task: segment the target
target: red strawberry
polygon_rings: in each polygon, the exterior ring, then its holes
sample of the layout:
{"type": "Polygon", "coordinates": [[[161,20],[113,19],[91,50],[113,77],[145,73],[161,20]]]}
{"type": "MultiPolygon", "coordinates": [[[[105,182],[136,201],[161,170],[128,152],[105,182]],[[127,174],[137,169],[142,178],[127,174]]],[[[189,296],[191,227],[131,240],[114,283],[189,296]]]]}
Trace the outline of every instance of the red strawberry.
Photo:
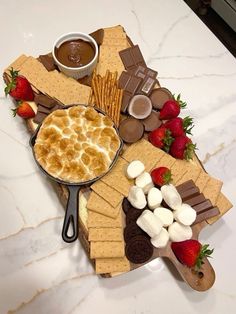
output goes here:
{"type": "Polygon", "coordinates": [[[26,78],[18,75],[19,71],[14,71],[12,67],[10,71],[11,76],[11,80],[9,84],[6,86],[5,91],[5,95],[10,94],[14,99],[19,100],[24,100],[33,101],[34,99],[34,94],[30,84],[26,78]]]}
{"type": "Polygon", "coordinates": [[[12,109],[13,113],[13,116],[16,116],[16,114],[21,117],[25,119],[33,118],[35,115],[35,113],[30,105],[26,102],[21,102],[23,103],[20,103],[18,107],[16,109],[12,109]]]}
{"type": "Polygon", "coordinates": [[[206,257],[211,257],[210,255],[213,253],[214,249],[210,250],[208,244],[204,245],[202,245],[196,240],[184,240],[186,241],[178,242],[173,242],[171,243],[171,247],[177,259],[183,264],[189,267],[195,267],[196,265],[196,268],[200,269],[202,264],[204,264],[203,258],[206,257]]]}
{"type": "Polygon", "coordinates": [[[166,167],[159,167],[152,170],[151,175],[153,181],[155,185],[160,186],[170,183],[171,179],[172,181],[171,174],[171,170],[166,167]]]}
{"type": "Polygon", "coordinates": [[[176,137],[187,134],[191,134],[191,131],[194,125],[193,124],[193,119],[190,117],[188,116],[183,119],[179,117],[177,117],[165,122],[163,125],[164,126],[171,131],[171,135],[174,137],[176,137]]]}
{"type": "Polygon", "coordinates": [[[192,159],[193,155],[193,151],[194,152],[196,148],[196,144],[193,144],[190,138],[189,138],[185,135],[181,135],[183,136],[176,137],[170,147],[170,154],[174,157],[180,159],[185,159],[187,160],[192,159]]]}
{"type": "Polygon", "coordinates": [[[167,153],[169,150],[170,146],[173,141],[173,137],[171,136],[171,132],[166,128],[162,126],[158,128],[149,133],[149,137],[148,138],[151,143],[155,146],[162,149],[163,148],[167,153]]]}
{"type": "Polygon", "coordinates": [[[160,119],[163,120],[168,120],[176,117],[179,115],[180,111],[181,108],[185,108],[187,104],[184,102],[180,100],[181,95],[179,93],[176,100],[169,100],[165,102],[161,110],[160,111],[160,119]]]}

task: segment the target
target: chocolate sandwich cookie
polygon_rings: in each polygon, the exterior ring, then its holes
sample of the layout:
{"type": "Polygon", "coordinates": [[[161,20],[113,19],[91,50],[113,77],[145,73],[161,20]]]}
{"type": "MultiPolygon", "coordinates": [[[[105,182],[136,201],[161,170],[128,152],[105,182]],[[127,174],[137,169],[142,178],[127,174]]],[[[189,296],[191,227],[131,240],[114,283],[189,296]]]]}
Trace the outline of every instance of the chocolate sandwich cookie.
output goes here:
{"type": "Polygon", "coordinates": [[[139,264],[147,262],[152,256],[153,254],[153,247],[150,241],[146,236],[139,235],[134,237],[126,244],[125,251],[126,256],[129,261],[135,264],[139,264]]]}
{"type": "Polygon", "coordinates": [[[149,116],[145,119],[141,120],[141,121],[143,124],[146,132],[150,132],[154,130],[162,125],[162,121],[159,118],[159,112],[157,112],[153,110],[149,116]]]}
{"type": "Polygon", "coordinates": [[[126,243],[130,241],[133,237],[140,235],[147,236],[148,238],[148,235],[135,223],[137,222],[131,222],[131,223],[127,225],[124,229],[124,238],[126,243]]]}
{"type": "Polygon", "coordinates": [[[141,215],[144,209],[136,209],[132,207],[133,208],[129,208],[128,212],[127,210],[126,219],[126,225],[130,224],[132,222],[136,222],[136,221],[140,215],[141,215]]]}
{"type": "Polygon", "coordinates": [[[129,210],[130,209],[134,208],[133,207],[130,203],[127,198],[124,198],[122,204],[122,208],[125,214],[127,214],[127,213],[129,210]]]}
{"type": "Polygon", "coordinates": [[[144,133],[144,127],[142,123],[138,120],[130,117],[124,120],[120,123],[119,130],[120,137],[127,143],[134,143],[141,139],[144,133]]]}
{"type": "Polygon", "coordinates": [[[162,109],[163,106],[166,101],[173,99],[173,97],[171,93],[168,89],[164,88],[156,88],[158,89],[153,89],[152,93],[151,93],[150,97],[153,107],[154,108],[159,110],[162,109]]]}

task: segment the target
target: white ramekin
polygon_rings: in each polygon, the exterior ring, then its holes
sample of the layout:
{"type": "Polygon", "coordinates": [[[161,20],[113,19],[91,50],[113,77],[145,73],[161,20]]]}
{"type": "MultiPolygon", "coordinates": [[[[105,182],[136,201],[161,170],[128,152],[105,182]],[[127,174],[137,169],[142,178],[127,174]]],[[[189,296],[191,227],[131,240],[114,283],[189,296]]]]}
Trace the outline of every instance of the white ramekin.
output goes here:
{"type": "Polygon", "coordinates": [[[58,38],[55,42],[53,46],[52,54],[55,62],[60,70],[62,72],[66,75],[72,77],[76,79],[82,78],[88,75],[90,75],[96,66],[98,58],[98,46],[96,42],[91,36],[84,33],[76,32],[72,32],[63,35],[58,38]],[[95,51],[95,55],[92,61],[89,63],[83,66],[79,67],[68,67],[59,62],[55,55],[55,48],[59,48],[61,44],[65,42],[74,39],[82,39],[89,42],[93,45],[95,51]]]}

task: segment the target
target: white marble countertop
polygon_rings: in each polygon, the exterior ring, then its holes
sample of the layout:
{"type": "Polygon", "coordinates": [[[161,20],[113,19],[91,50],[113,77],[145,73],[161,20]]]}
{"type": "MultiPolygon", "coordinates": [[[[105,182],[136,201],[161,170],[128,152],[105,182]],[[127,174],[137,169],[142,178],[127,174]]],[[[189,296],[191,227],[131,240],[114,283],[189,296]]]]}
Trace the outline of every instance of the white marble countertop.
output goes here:
{"type": "MultiPolygon", "coordinates": [[[[211,262],[216,272],[216,282],[212,289],[203,293],[193,291],[176,276],[176,272],[170,269],[170,265],[160,259],[138,270],[125,275],[111,279],[101,279],[95,275],[79,242],[70,245],[63,242],[60,237],[64,211],[50,184],[39,171],[33,160],[28,142],[29,136],[24,123],[20,118],[13,119],[10,112],[11,102],[4,97],[3,89],[4,85],[1,81],[0,92],[0,140],[1,144],[0,167],[0,313],[31,313],[70,314],[111,313],[115,314],[198,313],[235,313],[236,303],[236,274],[235,270],[236,214],[234,208],[219,221],[202,232],[200,239],[215,248],[214,257],[211,262]]],[[[183,1],[150,0],[86,1],[72,0],[68,1],[56,0],[48,1],[4,0],[0,2],[1,46],[0,68],[2,72],[7,65],[22,53],[36,56],[50,51],[55,38],[63,33],[76,30],[90,33],[98,28],[111,26],[119,24],[123,25],[134,43],[138,43],[149,66],[158,70],[161,84],[176,93],[180,92],[189,105],[186,112],[195,118],[194,138],[198,145],[198,153],[208,172],[224,181],[223,191],[235,204],[236,166],[236,60],[189,8],[183,1]]]]}

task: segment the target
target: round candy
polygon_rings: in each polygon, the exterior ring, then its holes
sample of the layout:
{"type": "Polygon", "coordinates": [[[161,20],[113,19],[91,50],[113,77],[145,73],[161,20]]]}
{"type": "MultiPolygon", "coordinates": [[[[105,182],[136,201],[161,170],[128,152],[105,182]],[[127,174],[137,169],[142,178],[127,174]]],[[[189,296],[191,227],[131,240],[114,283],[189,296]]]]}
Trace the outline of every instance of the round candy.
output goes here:
{"type": "Polygon", "coordinates": [[[151,94],[150,97],[152,104],[155,109],[162,109],[163,106],[166,101],[173,99],[173,97],[171,93],[168,89],[164,88],[156,88],[158,89],[154,89],[151,94]]]}
{"type": "Polygon", "coordinates": [[[152,109],[152,103],[150,99],[147,96],[143,95],[135,95],[131,100],[128,109],[128,113],[132,116],[137,119],[144,119],[148,117],[151,113],[152,109]]]}
{"type": "Polygon", "coordinates": [[[145,131],[150,132],[161,126],[162,122],[159,118],[159,112],[153,111],[152,111],[150,115],[145,119],[141,120],[144,126],[145,130],[145,131]]]}
{"type": "Polygon", "coordinates": [[[129,261],[136,264],[139,264],[147,262],[152,256],[153,254],[153,247],[150,241],[146,236],[138,235],[139,236],[132,237],[130,241],[126,244],[125,251],[126,256],[129,261]]]}
{"type": "Polygon", "coordinates": [[[130,117],[122,121],[119,126],[119,134],[122,139],[127,143],[134,143],[138,141],[138,140],[142,138],[144,131],[144,127],[142,123],[138,120],[134,118],[130,117]]]}
{"type": "Polygon", "coordinates": [[[124,236],[125,242],[129,242],[133,237],[139,235],[143,235],[148,237],[148,235],[146,235],[144,231],[139,227],[138,226],[136,223],[137,222],[131,222],[131,223],[127,225],[124,229],[124,236]]]}

